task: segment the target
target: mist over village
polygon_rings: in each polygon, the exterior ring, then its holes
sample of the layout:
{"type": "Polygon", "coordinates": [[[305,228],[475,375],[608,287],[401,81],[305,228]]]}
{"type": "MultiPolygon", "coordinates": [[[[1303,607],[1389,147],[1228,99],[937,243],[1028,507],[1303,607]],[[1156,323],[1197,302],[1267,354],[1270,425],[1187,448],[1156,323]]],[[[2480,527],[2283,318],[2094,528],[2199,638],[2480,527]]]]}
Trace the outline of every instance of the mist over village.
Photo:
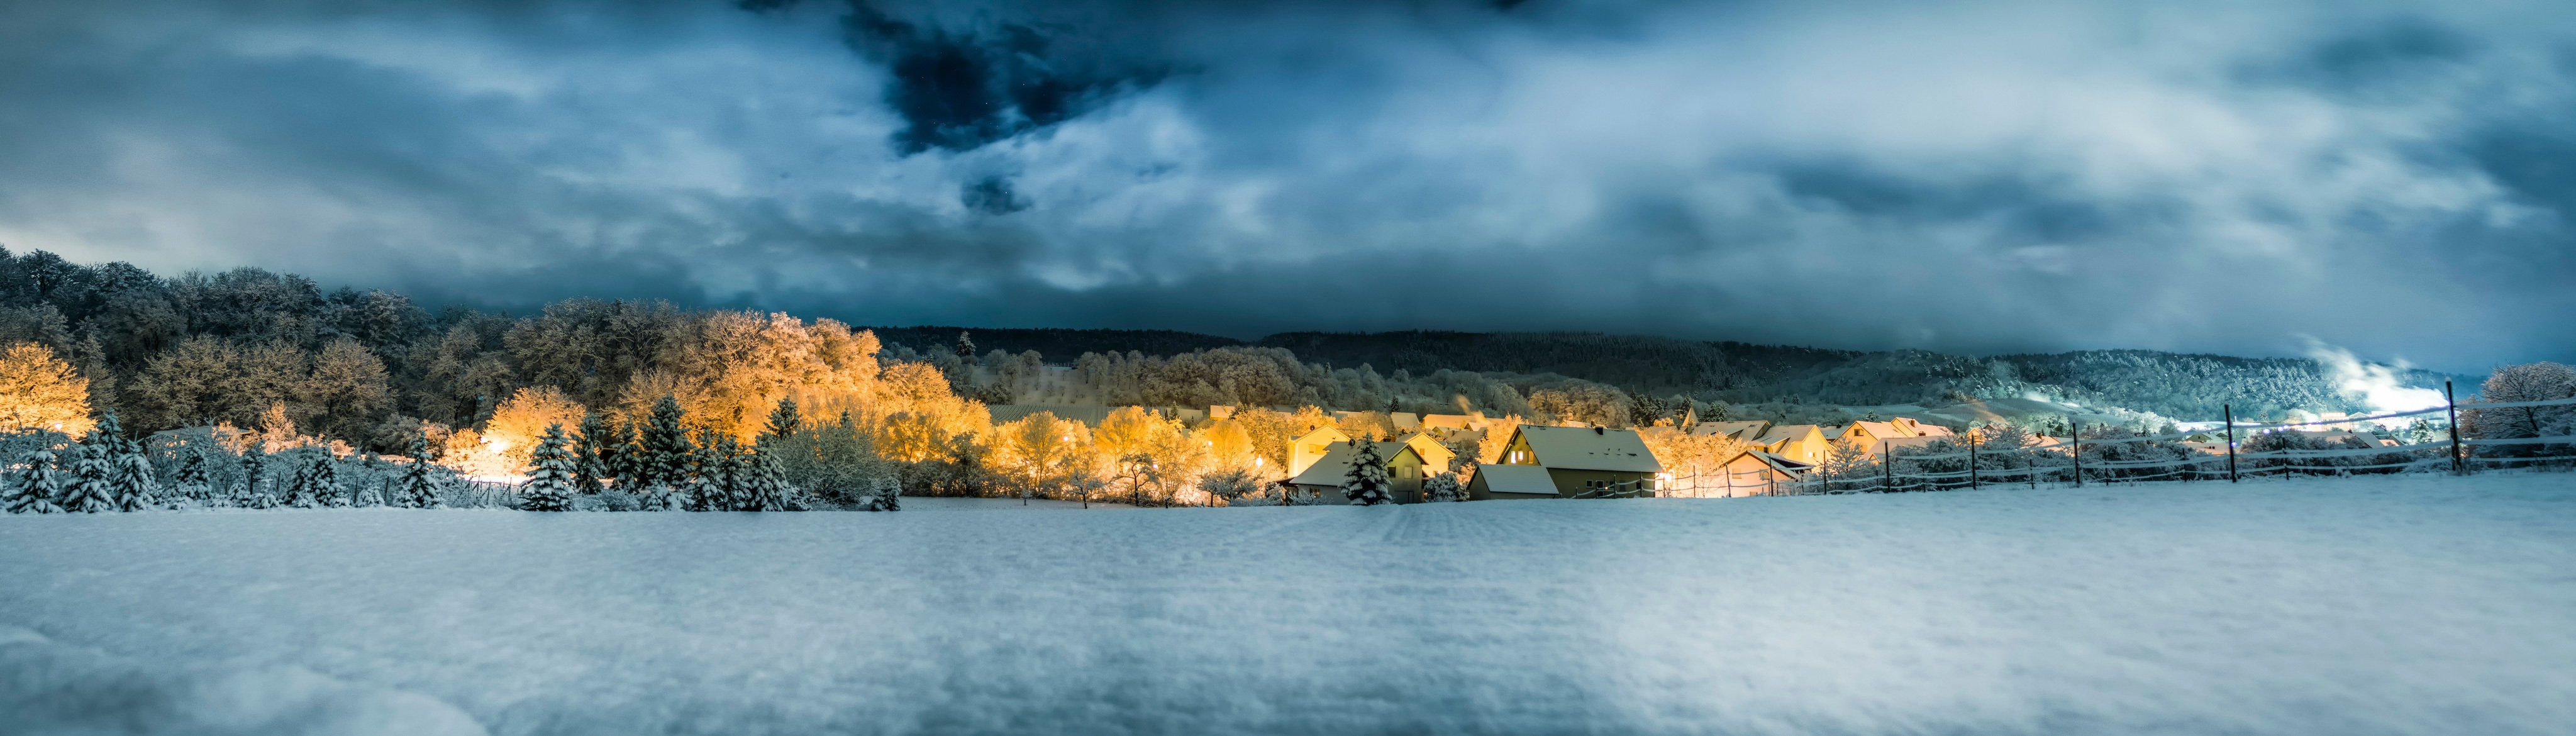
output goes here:
{"type": "Polygon", "coordinates": [[[1797,3],[731,0],[514,3],[0,3],[0,580],[0,734],[1132,733],[2555,734],[2576,721],[2576,398],[2576,20],[2544,3],[1797,3]]]}

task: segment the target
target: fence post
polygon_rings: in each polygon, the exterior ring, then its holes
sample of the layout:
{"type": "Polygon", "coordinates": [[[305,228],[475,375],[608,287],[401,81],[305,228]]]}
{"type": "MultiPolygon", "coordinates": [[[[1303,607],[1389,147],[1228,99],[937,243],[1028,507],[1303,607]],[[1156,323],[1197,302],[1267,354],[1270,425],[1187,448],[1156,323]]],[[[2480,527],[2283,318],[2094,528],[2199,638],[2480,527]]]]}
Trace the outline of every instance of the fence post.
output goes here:
{"type": "Polygon", "coordinates": [[[2457,423],[2456,403],[2453,393],[2452,381],[2445,380],[2446,416],[2449,422],[2448,432],[2450,440],[2454,474],[2465,474],[2464,461],[2457,423]]]}
{"type": "Polygon", "coordinates": [[[2238,482],[2238,474],[2236,440],[2233,430],[2232,415],[2232,405],[2222,404],[2223,416],[2226,423],[2226,444],[2228,455],[2228,461],[2229,475],[2231,483],[2238,482]]]}
{"type": "Polygon", "coordinates": [[[2083,482],[2081,460],[2080,425],[2070,415],[2069,420],[2071,454],[2073,461],[2074,486],[2081,489],[2083,482]]]}
{"type": "Polygon", "coordinates": [[[1977,449],[1981,442],[1981,437],[1976,441],[1972,441],[1969,447],[1970,461],[1970,490],[1977,490],[1979,483],[1977,461],[1977,449]]]}
{"type": "Polygon", "coordinates": [[[1892,492],[1894,488],[1892,482],[1892,444],[1882,441],[1882,485],[1881,492],[1892,492]]]}

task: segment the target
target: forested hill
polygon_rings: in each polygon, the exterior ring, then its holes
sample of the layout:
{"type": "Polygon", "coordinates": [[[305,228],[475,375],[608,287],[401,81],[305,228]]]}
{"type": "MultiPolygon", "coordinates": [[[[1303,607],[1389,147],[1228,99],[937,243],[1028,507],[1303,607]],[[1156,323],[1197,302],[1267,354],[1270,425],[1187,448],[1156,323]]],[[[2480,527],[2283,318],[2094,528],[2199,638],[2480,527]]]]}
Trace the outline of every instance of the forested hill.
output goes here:
{"type": "MultiPolygon", "coordinates": [[[[2184,419],[2216,418],[2225,403],[2250,416],[2274,416],[2291,409],[2356,411],[2363,408],[2341,393],[2323,366],[2307,359],[2234,357],[2139,350],[2107,350],[1977,357],[1913,350],[1870,352],[1590,333],[1490,333],[1403,331],[1378,333],[1291,332],[1269,335],[1249,345],[1289,350],[1302,362],[1424,376],[1443,369],[1531,377],[1561,376],[1662,395],[1683,394],[1738,403],[1869,405],[1949,402],[1968,396],[1987,398],[2034,396],[2101,407],[2118,407],[2184,419]]],[[[1221,336],[1154,330],[916,328],[876,328],[886,343],[924,350],[949,349],[961,329],[970,330],[979,350],[1038,351],[1047,362],[1069,363],[1084,353],[1139,352],[1150,356],[1248,344],[1221,336]]],[[[2421,370],[2400,373],[2410,385],[2438,387],[2445,375],[2421,370]]]]}
{"type": "Polygon", "coordinates": [[[921,352],[954,351],[961,333],[967,334],[979,354],[997,349],[1012,354],[1036,350],[1048,363],[1070,363],[1084,353],[1136,352],[1166,356],[1199,350],[1246,345],[1244,341],[1226,337],[1169,330],[1084,329],[1049,328],[990,328],[947,326],[915,326],[909,327],[869,326],[884,346],[907,346],[921,352]]]}

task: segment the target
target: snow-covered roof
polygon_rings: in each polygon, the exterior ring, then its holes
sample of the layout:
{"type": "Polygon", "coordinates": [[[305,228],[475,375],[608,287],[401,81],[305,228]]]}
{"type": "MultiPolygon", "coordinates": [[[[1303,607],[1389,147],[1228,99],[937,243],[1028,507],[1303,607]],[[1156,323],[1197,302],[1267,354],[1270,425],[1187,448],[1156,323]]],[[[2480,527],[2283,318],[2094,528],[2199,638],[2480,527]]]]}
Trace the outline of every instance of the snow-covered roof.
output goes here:
{"type": "Polygon", "coordinates": [[[1872,437],[1881,439],[1909,437],[1915,434],[1891,422],[1877,421],[1856,421],[1845,432],[1856,429],[1867,434],[1872,437]]]}
{"type": "MultiPolygon", "coordinates": [[[[1344,481],[1356,456],[1356,443],[1347,441],[1336,444],[1322,457],[1288,482],[1297,485],[1315,485],[1338,486],[1344,481]]],[[[1391,462],[1400,453],[1412,451],[1406,443],[1398,441],[1383,441],[1374,443],[1381,460],[1391,462]]]]}
{"type": "Polygon", "coordinates": [[[1755,440],[1756,444],[1770,444],[1786,440],[1796,440],[1805,438],[1810,432],[1822,433],[1822,429],[1817,425],[1782,425],[1772,427],[1755,440]]]}
{"type": "Polygon", "coordinates": [[[1751,439],[1743,435],[1750,433],[1757,433],[1766,428],[1768,421],[1747,421],[1703,422],[1692,428],[1691,434],[1701,436],[1722,436],[1737,437],[1741,439],[1751,439]]]}
{"type": "Polygon", "coordinates": [[[1548,427],[1524,425],[1519,431],[1534,454],[1538,465],[1554,468],[1624,472],[1660,472],[1662,468],[1637,433],[1631,430],[1573,427],[1548,427]]]}
{"type": "Polygon", "coordinates": [[[1454,414],[1425,414],[1420,417],[1422,425],[1426,427],[1463,430],[1470,426],[1471,419],[1468,415],[1454,414]]]}
{"type": "Polygon", "coordinates": [[[1552,478],[1544,467],[1531,465],[1488,464],[1477,466],[1477,477],[1482,479],[1488,492],[1507,493],[1529,495],[1559,495],[1552,478]]]}

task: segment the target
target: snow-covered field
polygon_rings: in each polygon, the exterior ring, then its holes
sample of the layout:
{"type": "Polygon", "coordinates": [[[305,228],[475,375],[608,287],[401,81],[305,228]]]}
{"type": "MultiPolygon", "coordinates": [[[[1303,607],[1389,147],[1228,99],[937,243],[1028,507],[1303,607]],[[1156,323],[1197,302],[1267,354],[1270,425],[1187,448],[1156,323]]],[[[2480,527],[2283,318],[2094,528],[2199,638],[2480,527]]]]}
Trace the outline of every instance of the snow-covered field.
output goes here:
{"type": "Polygon", "coordinates": [[[2576,474],[2536,474],[1764,499],[1495,502],[1390,508],[1094,509],[915,499],[896,514],[538,514],[479,510],[154,513],[0,518],[0,732],[371,733],[1236,733],[2565,734],[2576,724],[2576,474]]]}

